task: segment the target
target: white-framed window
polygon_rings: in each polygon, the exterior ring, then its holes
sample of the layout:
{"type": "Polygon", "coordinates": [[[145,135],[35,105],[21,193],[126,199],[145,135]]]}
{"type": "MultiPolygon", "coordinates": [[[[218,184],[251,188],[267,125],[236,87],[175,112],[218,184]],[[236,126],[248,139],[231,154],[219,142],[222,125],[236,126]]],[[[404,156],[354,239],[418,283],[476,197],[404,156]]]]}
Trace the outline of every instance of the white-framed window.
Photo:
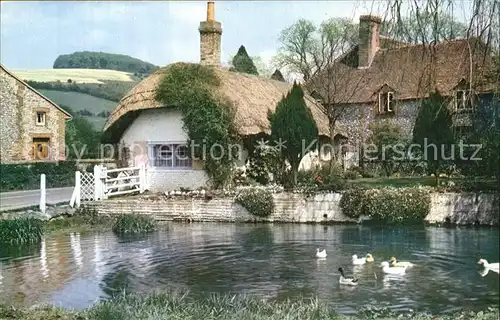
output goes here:
{"type": "Polygon", "coordinates": [[[470,97],[469,92],[468,90],[457,90],[455,94],[455,109],[458,110],[467,110],[472,109],[472,105],[470,97]]]}
{"type": "Polygon", "coordinates": [[[168,169],[192,169],[192,160],[190,156],[188,148],[186,143],[175,143],[165,142],[163,143],[153,143],[149,144],[149,162],[152,167],[156,167],[168,169]]]}
{"type": "Polygon", "coordinates": [[[46,113],[42,111],[37,111],[36,114],[36,125],[40,126],[44,126],[46,121],[46,113]]]}
{"type": "Polygon", "coordinates": [[[393,92],[386,92],[382,93],[379,93],[378,98],[378,106],[379,114],[387,113],[391,113],[394,112],[394,102],[393,98],[394,96],[393,92]]]}

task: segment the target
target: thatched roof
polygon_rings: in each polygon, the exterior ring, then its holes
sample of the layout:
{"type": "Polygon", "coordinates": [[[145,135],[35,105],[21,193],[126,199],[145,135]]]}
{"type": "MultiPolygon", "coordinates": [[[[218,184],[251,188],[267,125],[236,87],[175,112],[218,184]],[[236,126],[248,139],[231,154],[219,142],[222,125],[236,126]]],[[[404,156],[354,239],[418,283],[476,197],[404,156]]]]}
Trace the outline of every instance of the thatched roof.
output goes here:
{"type": "MultiPolygon", "coordinates": [[[[215,72],[220,80],[219,94],[231,101],[235,109],[235,121],[238,132],[241,136],[255,135],[262,133],[270,134],[270,125],[267,118],[268,110],[274,111],[277,104],[291,88],[292,84],[253,75],[230,71],[221,67],[214,67],[215,72]]],[[[106,122],[103,131],[113,131],[113,140],[117,140],[125,129],[138,114],[140,110],[166,107],[155,101],[155,91],[161,80],[163,75],[171,65],[160,69],[136,85],[127,95],[123,97],[106,122]]],[[[317,124],[320,135],[329,136],[328,121],[320,106],[313,98],[306,94],[305,99],[317,124]]]]}
{"type": "MultiPolygon", "coordinates": [[[[330,101],[337,103],[367,103],[378,100],[377,92],[385,85],[392,89],[395,93],[395,99],[400,100],[425,98],[432,90],[437,89],[442,95],[450,95],[458,84],[462,81],[467,82],[471,80],[473,88],[480,92],[486,92],[491,90],[491,84],[486,83],[485,77],[491,68],[491,56],[485,45],[475,37],[468,40],[462,39],[442,42],[434,45],[406,45],[401,43],[379,49],[369,68],[359,68],[350,64],[344,56],[339,59],[324,72],[305,85],[310,92],[316,91],[322,97],[330,97],[330,101]]],[[[351,61],[357,61],[357,49],[349,52],[351,61]]]]}

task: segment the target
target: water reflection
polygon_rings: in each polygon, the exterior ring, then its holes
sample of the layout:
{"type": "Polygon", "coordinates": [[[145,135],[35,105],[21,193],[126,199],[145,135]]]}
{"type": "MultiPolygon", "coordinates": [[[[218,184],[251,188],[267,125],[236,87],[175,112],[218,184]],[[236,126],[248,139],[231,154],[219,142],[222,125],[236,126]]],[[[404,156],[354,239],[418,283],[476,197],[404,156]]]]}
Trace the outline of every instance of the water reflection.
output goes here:
{"type": "Polygon", "coordinates": [[[210,292],[242,293],[275,299],[316,296],[329,303],[337,312],[352,313],[366,304],[389,307],[395,310],[452,311],[465,305],[477,310],[498,302],[499,278],[497,273],[480,271],[476,263],[479,254],[499,260],[498,230],[418,228],[392,228],[357,226],[192,224],[171,224],[168,231],[140,237],[117,238],[112,232],[82,235],[75,233],[44,238],[40,245],[33,247],[0,249],[0,283],[1,299],[27,305],[47,302],[70,308],[84,308],[101,298],[112,296],[123,291],[136,292],[177,288],[190,290],[191,294],[206,294],[210,292]],[[416,264],[404,276],[381,274],[380,263],[394,255],[400,260],[407,260],[416,264]],[[360,284],[355,287],[340,286],[338,282],[340,265],[348,273],[359,278],[360,284]],[[351,265],[351,255],[371,252],[376,262],[358,266],[351,265]],[[316,259],[316,247],[325,248],[328,254],[327,258],[316,259]]]}

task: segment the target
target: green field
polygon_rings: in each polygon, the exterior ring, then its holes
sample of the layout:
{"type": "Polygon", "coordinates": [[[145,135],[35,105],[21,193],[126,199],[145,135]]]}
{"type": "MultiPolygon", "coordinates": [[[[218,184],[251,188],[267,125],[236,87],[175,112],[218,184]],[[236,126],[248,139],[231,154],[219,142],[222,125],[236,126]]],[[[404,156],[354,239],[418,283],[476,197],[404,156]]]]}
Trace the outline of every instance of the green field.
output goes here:
{"type": "MultiPolygon", "coordinates": [[[[41,90],[37,90],[58,105],[64,105],[70,107],[73,111],[77,112],[85,109],[97,115],[99,112],[106,111],[112,112],[118,103],[115,102],[99,98],[86,94],[75,92],[48,90],[39,89],[41,90]]],[[[85,116],[95,127],[97,129],[101,130],[107,118],[95,116],[93,117],[85,116]]]]}
{"type": "Polygon", "coordinates": [[[102,69],[34,69],[32,70],[13,70],[12,72],[17,76],[23,80],[42,82],[55,82],[59,81],[65,83],[70,79],[72,82],[81,83],[105,83],[101,80],[115,81],[136,82],[138,79],[131,73],[119,71],[102,69]]]}

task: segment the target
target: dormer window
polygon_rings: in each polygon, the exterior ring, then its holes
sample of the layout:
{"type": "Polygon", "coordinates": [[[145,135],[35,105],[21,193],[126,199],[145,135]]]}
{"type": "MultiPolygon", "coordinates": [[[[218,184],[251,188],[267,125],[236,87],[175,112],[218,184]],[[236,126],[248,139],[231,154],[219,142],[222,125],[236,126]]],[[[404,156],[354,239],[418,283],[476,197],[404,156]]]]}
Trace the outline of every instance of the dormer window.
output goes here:
{"type": "Polygon", "coordinates": [[[467,110],[472,109],[472,105],[469,92],[468,90],[457,90],[455,96],[455,109],[458,110],[467,110]]]}
{"type": "Polygon", "coordinates": [[[46,113],[41,111],[40,111],[36,113],[36,125],[39,126],[45,126],[46,118],[46,113]]]}
{"type": "Polygon", "coordinates": [[[379,93],[378,100],[378,106],[379,114],[392,113],[394,112],[394,103],[393,96],[394,96],[393,92],[385,92],[383,93],[379,93]]]}

